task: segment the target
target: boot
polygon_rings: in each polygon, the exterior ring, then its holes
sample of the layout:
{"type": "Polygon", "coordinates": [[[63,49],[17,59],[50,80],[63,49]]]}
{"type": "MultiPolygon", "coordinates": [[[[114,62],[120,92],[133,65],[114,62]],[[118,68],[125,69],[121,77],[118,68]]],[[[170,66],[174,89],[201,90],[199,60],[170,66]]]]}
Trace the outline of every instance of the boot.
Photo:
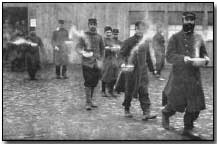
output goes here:
{"type": "Polygon", "coordinates": [[[154,119],[158,116],[153,114],[152,113],[151,115],[150,110],[147,110],[143,112],[143,115],[142,120],[145,121],[149,120],[150,119],[154,119]]]}
{"type": "Polygon", "coordinates": [[[85,87],[86,101],[86,110],[91,110],[91,88],[87,87],[85,87]]]}
{"type": "Polygon", "coordinates": [[[107,93],[105,94],[109,97],[116,97],[114,98],[118,97],[113,93],[113,88],[111,83],[109,83],[107,89],[107,93]]]}
{"type": "Polygon", "coordinates": [[[199,135],[195,133],[194,133],[192,128],[189,128],[185,127],[182,134],[184,136],[186,136],[192,139],[193,140],[197,140],[201,139],[199,135]]]}
{"type": "Polygon", "coordinates": [[[107,96],[105,91],[102,91],[101,93],[102,97],[109,97],[107,96]]]}
{"type": "Polygon", "coordinates": [[[134,117],[133,116],[130,112],[130,109],[125,107],[125,117],[130,118],[134,117]]]}
{"type": "Polygon", "coordinates": [[[93,98],[94,88],[91,88],[91,107],[93,108],[97,108],[98,106],[94,104],[92,100],[93,98]]]}
{"type": "Polygon", "coordinates": [[[63,65],[62,68],[62,78],[64,79],[68,79],[67,75],[66,74],[67,69],[66,65],[63,65]]]}
{"type": "Polygon", "coordinates": [[[113,97],[113,96],[109,88],[106,88],[106,93],[105,93],[107,97],[113,97]]]}
{"type": "Polygon", "coordinates": [[[163,128],[168,129],[170,129],[169,124],[170,120],[169,122],[169,116],[168,116],[162,112],[162,124],[163,128]]]}

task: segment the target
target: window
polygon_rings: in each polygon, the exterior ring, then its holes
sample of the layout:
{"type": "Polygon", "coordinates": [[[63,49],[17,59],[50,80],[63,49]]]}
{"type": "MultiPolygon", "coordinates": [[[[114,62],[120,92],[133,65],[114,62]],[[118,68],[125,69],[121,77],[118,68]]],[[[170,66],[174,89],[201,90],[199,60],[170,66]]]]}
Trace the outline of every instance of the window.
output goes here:
{"type": "Polygon", "coordinates": [[[213,27],[213,12],[209,11],[208,14],[208,23],[209,27],[211,24],[213,27]]]}
{"type": "Polygon", "coordinates": [[[163,24],[165,22],[164,17],[164,11],[149,11],[148,15],[150,19],[152,22],[152,23],[157,24],[155,23],[159,23],[163,24]]]}

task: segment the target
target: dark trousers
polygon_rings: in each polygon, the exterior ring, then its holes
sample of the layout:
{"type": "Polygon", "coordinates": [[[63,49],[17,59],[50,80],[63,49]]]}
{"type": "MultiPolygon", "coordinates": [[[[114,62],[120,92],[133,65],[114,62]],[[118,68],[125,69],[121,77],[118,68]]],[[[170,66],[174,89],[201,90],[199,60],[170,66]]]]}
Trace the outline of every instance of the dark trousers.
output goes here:
{"type": "Polygon", "coordinates": [[[103,80],[101,84],[102,92],[105,93],[106,88],[106,84],[103,80]]]}
{"type": "MultiPolygon", "coordinates": [[[[184,128],[187,129],[191,129],[195,126],[193,125],[194,121],[198,118],[200,112],[189,112],[185,111],[184,118],[184,128]]],[[[166,105],[164,109],[162,111],[165,115],[169,117],[175,114],[177,112],[173,110],[172,109],[169,105],[166,105]]]]}
{"type": "Polygon", "coordinates": [[[100,78],[100,70],[96,67],[93,68],[86,66],[83,65],[82,68],[84,80],[84,86],[87,87],[95,88],[97,85],[100,78]]]}
{"type": "MultiPolygon", "coordinates": [[[[142,111],[143,109],[143,113],[148,113],[146,112],[150,111],[150,103],[151,105],[149,95],[147,92],[147,90],[145,90],[142,86],[141,89],[140,87],[138,91],[140,104],[142,111]]],[[[122,105],[124,106],[126,110],[130,108],[132,99],[133,96],[127,92],[125,92],[125,96],[124,101],[122,105]]]]}
{"type": "Polygon", "coordinates": [[[62,66],[62,76],[66,76],[67,66],[65,65],[60,65],[56,65],[56,75],[59,76],[60,76],[61,70],[61,66],[62,66]]]}

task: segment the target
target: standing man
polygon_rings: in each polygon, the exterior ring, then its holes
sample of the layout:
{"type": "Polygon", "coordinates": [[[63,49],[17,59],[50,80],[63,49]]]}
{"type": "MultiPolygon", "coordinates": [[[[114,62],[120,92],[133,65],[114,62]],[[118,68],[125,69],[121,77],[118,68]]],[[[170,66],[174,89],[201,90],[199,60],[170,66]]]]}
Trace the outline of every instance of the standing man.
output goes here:
{"type": "Polygon", "coordinates": [[[118,65],[116,57],[116,54],[114,50],[113,49],[115,42],[112,37],[112,29],[110,26],[106,26],[104,29],[105,36],[104,40],[105,48],[103,64],[102,77],[102,96],[107,97],[105,96],[112,97],[116,97],[116,96],[113,92],[113,88],[117,77],[118,71],[118,65]],[[108,90],[108,92],[106,91],[108,90]],[[107,90],[106,89],[107,87],[107,90]]]}
{"type": "Polygon", "coordinates": [[[137,96],[139,93],[139,99],[141,108],[143,112],[143,116],[142,120],[146,120],[156,118],[156,115],[151,115],[150,112],[150,105],[151,103],[149,98],[148,85],[148,67],[146,61],[147,63],[147,55],[149,47],[149,43],[147,40],[139,46],[137,50],[132,53],[132,49],[140,42],[143,37],[143,34],[147,32],[148,27],[147,23],[146,25],[143,21],[137,21],[135,25],[136,31],[135,35],[129,38],[123,42],[123,45],[121,49],[119,54],[121,59],[125,60],[126,63],[134,66],[134,68],[132,71],[128,72],[125,73],[126,82],[125,83],[125,96],[123,104],[122,104],[125,108],[125,116],[128,117],[132,117],[132,114],[130,113],[130,109],[132,98],[133,97],[137,96]],[[129,59],[130,56],[133,59],[129,59]]]}
{"type": "Polygon", "coordinates": [[[196,135],[193,132],[194,122],[198,117],[201,110],[205,109],[205,102],[204,93],[202,87],[199,67],[194,66],[191,61],[191,58],[195,57],[195,47],[194,47],[197,37],[201,37],[201,42],[199,47],[200,51],[199,52],[199,56],[206,59],[208,64],[209,59],[207,53],[204,42],[201,36],[194,33],[195,21],[196,18],[194,13],[190,12],[184,12],[182,17],[183,25],[183,29],[179,32],[173,35],[170,39],[168,45],[166,56],[167,61],[173,65],[168,82],[163,92],[163,100],[167,101],[163,101],[163,105],[166,105],[162,111],[162,125],[165,129],[169,129],[169,118],[177,112],[185,112],[184,117],[184,128],[183,135],[192,136],[194,139],[196,135]]]}
{"type": "Polygon", "coordinates": [[[163,30],[162,32],[162,27],[159,23],[157,26],[157,32],[154,36],[152,40],[152,47],[153,47],[155,51],[156,63],[156,74],[155,74],[158,79],[160,80],[164,80],[165,79],[161,78],[161,72],[164,66],[165,58],[165,40],[162,34],[163,30]]]}
{"type": "Polygon", "coordinates": [[[59,27],[53,32],[52,41],[52,45],[54,48],[54,56],[56,68],[56,77],[57,79],[61,79],[61,75],[63,79],[67,79],[67,74],[66,76],[67,69],[68,57],[67,48],[65,44],[64,43],[67,39],[68,41],[68,32],[64,27],[64,20],[59,20],[58,23],[59,23],[59,27]]]}
{"type": "Polygon", "coordinates": [[[30,45],[32,44],[25,46],[27,47],[26,50],[26,58],[27,70],[31,81],[32,80],[36,80],[36,77],[35,76],[37,71],[39,70],[40,66],[40,57],[39,50],[42,50],[43,52],[43,44],[41,38],[37,36],[35,32],[33,30],[31,33],[30,31],[30,36],[26,39],[32,42],[34,44],[30,45]],[[35,44],[37,45],[34,45],[35,44]]]}
{"type": "Polygon", "coordinates": [[[115,44],[118,45],[120,45],[121,46],[123,42],[119,40],[119,29],[113,29],[112,34],[113,32],[113,39],[115,40],[115,44]]]}
{"type": "Polygon", "coordinates": [[[104,46],[102,36],[100,36],[97,32],[97,20],[93,18],[92,18],[88,20],[88,25],[89,31],[85,32],[85,36],[84,38],[80,38],[79,42],[76,46],[77,51],[82,55],[82,68],[84,80],[84,84],[86,97],[86,110],[90,110],[97,107],[92,101],[94,90],[97,85],[100,78],[100,72],[101,74],[98,64],[97,66],[97,61],[102,59],[104,48],[104,46]]]}
{"type": "Polygon", "coordinates": [[[27,36],[28,30],[27,31],[27,26],[25,20],[22,20],[21,23],[20,28],[22,32],[24,35],[25,36],[27,36]]]}

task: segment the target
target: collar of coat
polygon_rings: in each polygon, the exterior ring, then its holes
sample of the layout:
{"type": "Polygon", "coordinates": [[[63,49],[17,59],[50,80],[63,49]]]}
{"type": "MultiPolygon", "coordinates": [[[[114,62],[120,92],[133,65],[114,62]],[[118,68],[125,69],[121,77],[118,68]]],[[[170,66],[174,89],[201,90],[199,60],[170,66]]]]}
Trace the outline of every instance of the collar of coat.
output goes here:
{"type": "Polygon", "coordinates": [[[97,31],[93,32],[91,31],[87,31],[86,34],[92,35],[96,35],[97,33],[97,31]]]}
{"type": "Polygon", "coordinates": [[[142,38],[142,36],[137,34],[136,32],[134,35],[134,36],[137,41],[141,40],[142,38]]]}

